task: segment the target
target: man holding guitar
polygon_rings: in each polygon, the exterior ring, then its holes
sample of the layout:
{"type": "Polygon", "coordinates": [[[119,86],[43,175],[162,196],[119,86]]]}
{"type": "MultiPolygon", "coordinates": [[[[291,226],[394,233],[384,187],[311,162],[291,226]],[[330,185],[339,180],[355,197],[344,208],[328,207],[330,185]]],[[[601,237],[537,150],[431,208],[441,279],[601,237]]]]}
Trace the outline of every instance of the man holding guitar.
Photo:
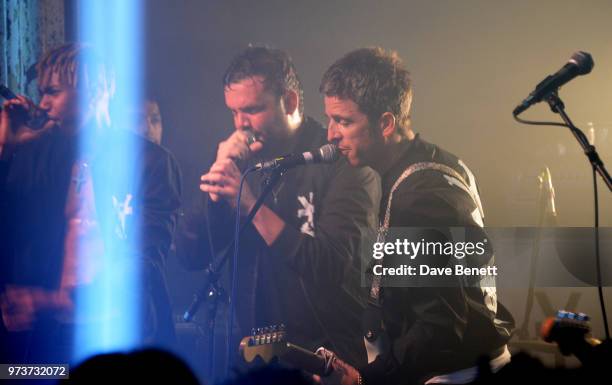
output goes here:
{"type": "MultiPolygon", "coordinates": [[[[459,226],[482,231],[483,215],[474,176],[464,163],[455,156],[424,140],[412,130],[410,115],[412,96],[411,83],[408,72],[395,52],[387,52],[380,48],[356,49],[335,62],[324,74],[320,90],[324,94],[325,112],[328,118],[328,140],[337,142],[341,152],[353,167],[369,165],[381,175],[383,194],[380,211],[381,235],[390,227],[442,227],[459,226]]],[[[368,350],[368,365],[356,369],[337,358],[330,359],[334,370],[330,377],[322,377],[325,384],[362,384],[465,383],[473,380],[476,374],[475,362],[482,355],[490,356],[494,370],[510,360],[506,346],[513,324],[511,317],[496,300],[495,288],[487,286],[423,287],[384,287],[384,281],[372,279],[369,302],[364,324],[364,341],[368,350]]]]}

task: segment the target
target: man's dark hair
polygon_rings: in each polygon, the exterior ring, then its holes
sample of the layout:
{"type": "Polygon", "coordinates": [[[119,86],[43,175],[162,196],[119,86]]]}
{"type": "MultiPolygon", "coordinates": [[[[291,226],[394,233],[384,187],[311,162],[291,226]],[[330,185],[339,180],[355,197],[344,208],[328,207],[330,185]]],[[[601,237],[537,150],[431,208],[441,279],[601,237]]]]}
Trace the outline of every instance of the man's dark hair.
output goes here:
{"type": "Polygon", "coordinates": [[[85,92],[93,99],[92,104],[95,110],[95,118],[98,125],[110,126],[111,122],[109,107],[115,93],[116,82],[114,73],[108,65],[96,52],[93,47],[86,44],[74,43],[67,43],[45,53],[37,64],[37,75],[39,88],[44,88],[50,84],[55,73],[60,83],[85,92]]]}
{"type": "Polygon", "coordinates": [[[275,49],[263,46],[249,46],[232,60],[225,73],[223,79],[223,83],[224,87],[228,87],[232,84],[248,78],[259,76],[263,78],[265,87],[274,93],[279,98],[288,90],[296,92],[299,99],[298,112],[303,116],[303,89],[294,66],[291,58],[287,52],[279,49],[275,49]]]}
{"type": "Polygon", "coordinates": [[[57,74],[60,83],[76,88],[83,84],[84,89],[92,93],[102,93],[112,95],[114,93],[115,81],[113,74],[106,63],[99,57],[92,47],[86,44],[74,43],[67,43],[49,51],[44,54],[36,66],[38,80],[40,85],[44,86],[50,83],[53,74],[57,74]]]}
{"type": "Polygon", "coordinates": [[[392,112],[396,118],[399,133],[403,135],[410,126],[410,111],[412,99],[412,92],[410,75],[395,51],[387,52],[379,47],[358,49],[350,52],[334,63],[325,73],[322,79],[320,90],[325,96],[351,100],[357,104],[362,112],[367,115],[371,122],[377,121],[384,112],[392,112]]]}

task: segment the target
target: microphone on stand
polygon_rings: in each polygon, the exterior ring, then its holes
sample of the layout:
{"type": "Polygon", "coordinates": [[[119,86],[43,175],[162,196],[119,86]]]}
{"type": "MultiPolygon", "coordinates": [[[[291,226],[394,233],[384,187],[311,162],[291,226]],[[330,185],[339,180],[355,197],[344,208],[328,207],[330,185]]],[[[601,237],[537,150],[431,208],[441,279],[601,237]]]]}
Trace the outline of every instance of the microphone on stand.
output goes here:
{"type": "Polygon", "coordinates": [[[253,170],[270,170],[279,168],[285,170],[301,165],[305,165],[321,163],[334,163],[339,157],[338,147],[334,144],[326,144],[317,149],[319,150],[305,152],[301,154],[294,155],[292,154],[278,157],[272,160],[259,163],[253,166],[253,170]]]}
{"type": "Polygon", "coordinates": [[[588,52],[578,51],[572,55],[568,62],[558,71],[554,74],[547,77],[537,85],[535,89],[513,110],[513,115],[516,116],[523,112],[535,104],[543,100],[553,92],[577,76],[590,73],[594,65],[593,59],[588,52]]]}

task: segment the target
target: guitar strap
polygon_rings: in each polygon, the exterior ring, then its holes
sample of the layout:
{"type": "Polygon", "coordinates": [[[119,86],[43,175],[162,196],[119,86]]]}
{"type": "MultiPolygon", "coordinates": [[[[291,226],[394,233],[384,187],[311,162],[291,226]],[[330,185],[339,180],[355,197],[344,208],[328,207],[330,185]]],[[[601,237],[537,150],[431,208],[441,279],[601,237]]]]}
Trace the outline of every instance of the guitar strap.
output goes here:
{"type": "MultiPolygon", "coordinates": [[[[377,356],[386,351],[390,348],[390,343],[385,331],[382,314],[381,283],[382,276],[378,275],[373,275],[369,293],[368,303],[365,310],[362,322],[364,333],[364,342],[368,357],[368,363],[373,362],[377,356]]],[[[453,184],[468,193],[480,211],[480,201],[463,177],[454,169],[446,165],[434,162],[420,162],[413,164],[406,168],[394,183],[389,194],[388,200],[386,205],[384,218],[378,229],[377,236],[377,242],[384,243],[387,236],[390,222],[392,201],[394,193],[401,183],[414,173],[422,171],[431,170],[439,172],[458,181],[459,185],[453,184]]],[[[376,260],[372,267],[383,264],[383,258],[376,260]]]]}

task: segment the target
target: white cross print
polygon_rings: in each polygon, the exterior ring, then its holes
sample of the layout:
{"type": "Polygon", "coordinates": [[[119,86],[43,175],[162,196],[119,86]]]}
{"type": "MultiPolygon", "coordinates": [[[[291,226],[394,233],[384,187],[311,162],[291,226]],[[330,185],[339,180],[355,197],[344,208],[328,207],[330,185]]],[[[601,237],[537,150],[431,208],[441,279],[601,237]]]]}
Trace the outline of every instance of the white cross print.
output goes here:
{"type": "Polygon", "coordinates": [[[123,202],[119,202],[119,201],[113,194],[112,198],[113,202],[113,206],[119,222],[115,229],[117,236],[122,239],[127,239],[126,226],[126,216],[133,214],[133,209],[130,204],[132,198],[132,194],[127,194],[123,202]]]}
{"type": "Polygon", "coordinates": [[[306,222],[302,224],[301,229],[300,229],[302,233],[315,237],[314,226],[314,214],[315,208],[313,202],[313,192],[310,192],[308,198],[302,196],[298,196],[298,200],[303,208],[298,210],[298,218],[306,217],[306,222]]]}

